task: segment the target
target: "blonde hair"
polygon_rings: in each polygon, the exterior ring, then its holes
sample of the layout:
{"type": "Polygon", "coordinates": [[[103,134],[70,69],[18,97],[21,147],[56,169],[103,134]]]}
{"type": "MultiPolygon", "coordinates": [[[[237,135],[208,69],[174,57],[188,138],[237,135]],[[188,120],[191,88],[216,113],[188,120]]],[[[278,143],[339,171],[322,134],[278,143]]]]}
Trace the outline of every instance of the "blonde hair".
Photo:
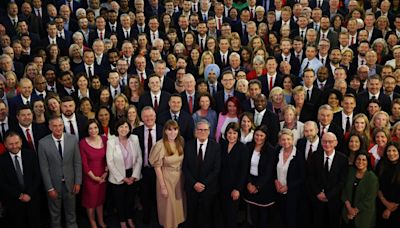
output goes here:
{"type": "Polygon", "coordinates": [[[204,51],[201,57],[199,69],[199,75],[203,75],[204,73],[205,68],[204,61],[205,56],[207,55],[211,56],[213,65],[215,62],[214,56],[211,51],[204,51]]]}

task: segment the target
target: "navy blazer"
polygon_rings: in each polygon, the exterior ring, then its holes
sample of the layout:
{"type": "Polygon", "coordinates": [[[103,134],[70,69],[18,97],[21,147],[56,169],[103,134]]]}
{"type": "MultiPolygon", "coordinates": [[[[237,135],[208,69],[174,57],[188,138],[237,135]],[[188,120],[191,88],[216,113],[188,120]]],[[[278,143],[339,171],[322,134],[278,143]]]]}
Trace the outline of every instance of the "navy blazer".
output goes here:
{"type": "MultiPolygon", "coordinates": [[[[23,95],[20,94],[8,100],[9,113],[9,117],[15,117],[18,109],[19,108],[24,105],[23,101],[21,96],[23,95]]],[[[39,96],[32,92],[30,99],[30,105],[32,105],[34,101],[42,99],[39,96]]]]}
{"type": "MultiPolygon", "coordinates": [[[[145,138],[144,133],[145,129],[144,125],[142,125],[132,130],[132,133],[137,136],[138,136],[139,142],[141,149],[142,154],[142,158],[144,158],[145,154],[145,147],[144,142],[145,144],[145,138]]],[[[161,125],[156,124],[156,141],[160,140],[162,138],[163,134],[163,129],[161,125]]],[[[144,161],[142,165],[144,168],[144,161]]]]}

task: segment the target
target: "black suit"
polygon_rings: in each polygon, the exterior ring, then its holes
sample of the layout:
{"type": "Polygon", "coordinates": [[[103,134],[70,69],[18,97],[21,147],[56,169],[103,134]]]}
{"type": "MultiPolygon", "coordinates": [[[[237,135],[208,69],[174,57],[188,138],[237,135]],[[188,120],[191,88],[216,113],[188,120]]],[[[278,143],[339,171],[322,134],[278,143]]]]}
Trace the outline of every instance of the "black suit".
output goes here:
{"type": "Polygon", "coordinates": [[[220,52],[221,51],[216,51],[214,54],[215,64],[216,64],[221,68],[219,69],[223,69],[229,66],[229,57],[231,53],[232,52],[228,50],[228,51],[225,56],[225,60],[224,58],[225,64],[222,60],[222,56],[220,52]]]}
{"type": "MultiPolygon", "coordinates": [[[[8,100],[9,113],[9,117],[15,118],[16,116],[17,111],[21,106],[25,105],[23,102],[21,95],[18,95],[8,100]]],[[[42,99],[34,93],[32,93],[30,97],[30,99],[29,104],[32,105],[34,101],[42,99]]]]}
{"type": "MultiPolygon", "coordinates": [[[[301,64],[298,58],[297,58],[292,54],[290,54],[289,64],[291,65],[291,69],[290,73],[297,76],[300,71],[301,64]]],[[[282,56],[283,55],[279,55],[275,57],[278,64],[279,65],[284,60],[282,56]]]]}
{"type": "MultiPolygon", "coordinates": [[[[343,151],[344,145],[344,133],[342,127],[337,125],[333,122],[331,122],[328,129],[324,131],[326,132],[330,132],[336,135],[338,143],[336,149],[340,151],[343,151]]],[[[318,134],[321,139],[321,126],[318,122],[319,131],[318,134]]]]}
{"type": "MultiPolygon", "coordinates": [[[[178,122],[177,120],[180,130],[180,135],[184,137],[185,141],[187,141],[193,138],[194,128],[194,122],[192,116],[186,112],[182,110],[181,110],[178,117],[178,122]]],[[[159,125],[163,125],[169,120],[174,119],[172,118],[170,110],[167,110],[158,115],[157,122],[159,125]]]]}
{"type": "Polygon", "coordinates": [[[14,156],[11,156],[8,151],[0,156],[0,186],[3,205],[7,208],[7,216],[10,223],[10,227],[21,228],[31,227],[32,228],[40,227],[40,197],[39,195],[40,191],[41,176],[38,161],[33,152],[22,148],[21,153],[23,178],[24,185],[22,187],[18,181],[16,169],[14,163],[14,156]],[[25,203],[19,200],[20,194],[28,194],[31,198],[30,202],[25,203]]]}
{"type": "MultiPolygon", "coordinates": [[[[338,48],[339,46],[338,37],[338,33],[334,31],[330,30],[328,30],[327,36],[324,38],[327,39],[330,41],[330,47],[333,48],[338,48]]],[[[317,42],[318,44],[321,38],[322,40],[321,32],[318,32],[317,37],[317,42]]]]}
{"type": "MultiPolygon", "coordinates": [[[[297,141],[296,148],[297,149],[296,156],[301,156],[302,158],[303,159],[308,161],[312,158],[310,157],[308,157],[309,148],[306,148],[307,142],[308,141],[307,138],[302,138],[297,141]]],[[[312,154],[319,150],[322,150],[321,141],[320,139],[318,146],[317,145],[317,150],[313,151],[312,154]]]]}
{"type": "Polygon", "coordinates": [[[199,106],[198,101],[199,93],[197,92],[196,91],[193,97],[193,113],[190,113],[189,107],[189,103],[188,101],[189,99],[185,91],[181,93],[180,94],[182,98],[182,110],[190,114],[193,114],[197,109],[198,111],[199,106]]]}
{"type": "Polygon", "coordinates": [[[137,34],[136,30],[135,30],[131,27],[127,38],[122,27],[118,27],[116,33],[117,36],[119,40],[118,45],[119,48],[121,48],[123,43],[125,40],[132,41],[132,40],[137,38],[137,34]]]}
{"type": "MultiPolygon", "coordinates": [[[[222,91],[218,91],[214,96],[215,105],[214,110],[218,113],[222,112],[224,110],[225,104],[225,90],[220,90],[222,91]]],[[[239,92],[235,90],[233,96],[234,96],[239,99],[239,102],[243,102],[245,100],[245,96],[244,94],[239,92]]]]}
{"type": "MultiPolygon", "coordinates": [[[[94,67],[95,68],[90,70],[94,71],[94,75],[98,75],[100,78],[100,82],[101,80],[102,85],[107,85],[109,84],[107,80],[108,76],[108,74],[105,70],[104,66],[99,66],[95,61],[93,65],[94,67]]],[[[73,71],[75,75],[82,72],[85,72],[89,78],[88,72],[86,70],[84,63],[82,62],[81,64],[76,67],[73,71]]]]}
{"type": "MultiPolygon", "coordinates": [[[[56,37],[56,43],[61,52],[62,55],[67,56],[68,56],[68,48],[67,44],[65,40],[59,37],[56,37]]],[[[50,41],[48,37],[46,36],[41,42],[41,47],[45,49],[50,45],[50,41]]]]}
{"type": "MultiPolygon", "coordinates": [[[[167,92],[161,91],[160,97],[158,101],[158,107],[156,111],[156,113],[159,113],[169,109],[168,101],[169,101],[170,94],[167,92]]],[[[151,93],[150,92],[146,92],[140,96],[139,101],[139,105],[138,109],[139,113],[142,109],[143,108],[147,106],[150,106],[154,108],[153,102],[154,98],[151,97],[151,93]]]]}
{"type": "Polygon", "coordinates": [[[207,148],[203,145],[202,149],[203,153],[203,158],[201,162],[198,161],[198,156],[197,139],[195,139],[190,141],[186,144],[184,149],[183,172],[185,175],[185,189],[187,197],[187,220],[186,220],[188,227],[213,227],[212,218],[213,202],[218,191],[218,180],[221,163],[221,155],[220,146],[213,139],[208,139],[207,148]],[[198,182],[204,184],[205,188],[203,192],[199,193],[194,189],[194,185],[198,182]]]}
{"type": "MultiPolygon", "coordinates": [[[[83,115],[76,113],[75,112],[76,123],[78,128],[79,140],[83,139],[83,138],[88,136],[87,133],[86,128],[88,121],[87,117],[83,115]]],[[[70,126],[70,122],[66,121],[64,121],[64,126],[66,126],[68,123],[68,126],[70,126]]],[[[65,127],[64,128],[64,132],[71,134],[71,131],[67,132],[65,127]]],[[[76,129],[74,129],[75,133],[74,136],[76,133],[76,129]]]]}
{"type": "Polygon", "coordinates": [[[234,145],[228,153],[228,142],[221,142],[221,169],[219,177],[220,181],[219,180],[221,191],[221,205],[223,210],[224,220],[225,227],[237,227],[237,217],[239,209],[239,200],[233,201],[231,195],[232,191],[235,190],[239,191],[241,196],[245,190],[246,183],[248,170],[248,158],[249,154],[248,149],[245,145],[239,142],[234,145]]]}
{"type": "MultiPolygon", "coordinates": [[[[161,90],[167,92],[171,94],[175,93],[175,84],[173,80],[171,78],[164,76],[163,79],[163,84],[161,86],[161,90]]],[[[145,91],[149,91],[150,90],[148,84],[148,77],[144,82],[144,87],[145,91]]]]}
{"type": "Polygon", "coordinates": [[[319,88],[315,86],[314,85],[311,91],[311,95],[310,100],[307,100],[307,88],[305,88],[306,94],[305,99],[306,99],[305,101],[312,104],[316,110],[317,109],[318,109],[321,102],[322,93],[320,89],[319,91],[319,88]]]}
{"type": "MultiPolygon", "coordinates": [[[[339,111],[341,112],[334,113],[333,120],[332,122],[336,124],[338,126],[342,128],[344,133],[345,133],[345,130],[347,129],[343,129],[343,126],[342,115],[344,115],[343,111],[339,111]]],[[[353,112],[353,117],[358,113],[353,112]]]]}
{"type": "MultiPolygon", "coordinates": [[[[262,93],[267,97],[269,97],[270,90],[269,89],[269,85],[268,76],[266,75],[264,76],[257,77],[259,78],[257,79],[261,82],[262,88],[262,93]]],[[[281,75],[277,74],[276,75],[275,80],[272,87],[278,87],[276,86],[283,87],[283,79],[281,75]]]]}
{"type": "MultiPolygon", "coordinates": [[[[99,35],[98,31],[96,30],[89,32],[89,46],[92,47],[93,43],[96,39],[100,38],[99,35]]],[[[103,38],[103,39],[108,38],[110,38],[111,33],[105,29],[104,31],[103,38]]]]}
{"type": "MultiPolygon", "coordinates": [[[[273,27],[273,31],[277,32],[279,35],[282,26],[284,22],[281,20],[280,20],[276,22],[273,27]]],[[[290,31],[294,31],[298,29],[298,26],[296,22],[292,19],[290,19],[289,28],[290,26],[290,31]]]]}
{"type": "MultiPolygon", "coordinates": [[[[277,115],[275,114],[267,108],[263,116],[261,123],[261,125],[266,125],[266,126],[268,130],[268,134],[267,139],[269,143],[273,146],[274,146],[277,144],[278,140],[278,133],[280,129],[280,123],[277,115]]],[[[253,114],[255,117],[255,111],[254,109],[253,114]]]]}
{"type": "Polygon", "coordinates": [[[324,151],[321,150],[314,153],[308,165],[307,185],[310,199],[312,201],[314,228],[327,227],[334,228],[339,227],[339,223],[341,212],[343,205],[340,198],[341,196],[341,192],[346,182],[348,166],[348,159],[343,153],[336,151],[328,174],[327,175],[324,168],[325,158],[324,151]],[[329,202],[320,202],[316,196],[321,192],[324,192],[329,202]],[[325,219],[329,216],[329,220],[325,219]]]}
{"type": "MultiPolygon", "coordinates": [[[[370,100],[368,91],[363,91],[357,95],[356,103],[357,105],[357,110],[360,114],[361,113],[367,114],[367,108],[369,99],[370,100]]],[[[380,101],[382,109],[382,110],[390,114],[391,112],[390,108],[391,106],[391,101],[389,97],[381,92],[380,91],[379,96],[377,99],[380,101]]]]}
{"type": "MultiPolygon", "coordinates": [[[[35,152],[37,152],[38,147],[40,139],[41,139],[49,134],[50,134],[50,132],[47,125],[43,123],[43,124],[32,123],[31,128],[32,133],[33,131],[33,135],[30,137],[33,137],[33,140],[35,152]]],[[[18,123],[17,125],[11,127],[11,129],[15,131],[19,134],[22,139],[22,148],[26,149],[27,150],[32,150],[29,145],[27,137],[25,136],[26,134],[21,127],[20,127],[18,123]]]]}

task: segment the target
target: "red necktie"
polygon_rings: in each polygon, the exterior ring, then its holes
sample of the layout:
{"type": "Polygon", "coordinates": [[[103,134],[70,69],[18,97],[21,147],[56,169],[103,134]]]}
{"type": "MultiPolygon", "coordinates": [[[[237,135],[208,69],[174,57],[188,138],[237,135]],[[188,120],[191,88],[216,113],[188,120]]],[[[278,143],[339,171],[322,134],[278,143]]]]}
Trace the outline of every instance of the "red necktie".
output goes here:
{"type": "Polygon", "coordinates": [[[269,91],[271,91],[273,87],[273,77],[270,77],[269,86],[269,91]]]}
{"type": "Polygon", "coordinates": [[[253,9],[249,10],[251,11],[251,19],[255,18],[254,17],[254,13],[253,9]]]}
{"type": "Polygon", "coordinates": [[[143,85],[145,80],[144,81],[143,73],[140,73],[140,78],[142,86],[143,85]]]}
{"type": "Polygon", "coordinates": [[[100,40],[103,40],[103,32],[100,32],[100,40]]]}
{"type": "Polygon", "coordinates": [[[221,30],[222,26],[222,21],[220,17],[218,20],[219,30],[221,30]]]}
{"type": "Polygon", "coordinates": [[[355,44],[354,43],[354,36],[352,36],[351,41],[351,45],[355,44]]]}
{"type": "Polygon", "coordinates": [[[191,96],[189,96],[189,109],[191,115],[193,112],[193,97],[191,96]]]}
{"type": "Polygon", "coordinates": [[[31,150],[35,151],[35,149],[33,143],[32,137],[30,133],[30,129],[26,129],[26,135],[28,144],[31,150]]]}
{"type": "Polygon", "coordinates": [[[157,96],[154,96],[154,110],[157,111],[158,107],[158,105],[157,96]]]}

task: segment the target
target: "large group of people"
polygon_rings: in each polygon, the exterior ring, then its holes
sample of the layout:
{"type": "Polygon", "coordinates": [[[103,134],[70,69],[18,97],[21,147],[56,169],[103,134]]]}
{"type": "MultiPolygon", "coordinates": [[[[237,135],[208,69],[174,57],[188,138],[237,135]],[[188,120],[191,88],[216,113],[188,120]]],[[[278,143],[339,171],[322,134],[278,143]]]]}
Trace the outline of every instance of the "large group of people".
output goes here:
{"type": "Polygon", "coordinates": [[[0,226],[20,228],[64,227],[110,227],[113,219],[122,228],[163,226],[167,228],[188,227],[263,227],[399,228],[400,221],[400,1],[393,0],[82,0],[13,0],[0,2],[0,226]]]}

